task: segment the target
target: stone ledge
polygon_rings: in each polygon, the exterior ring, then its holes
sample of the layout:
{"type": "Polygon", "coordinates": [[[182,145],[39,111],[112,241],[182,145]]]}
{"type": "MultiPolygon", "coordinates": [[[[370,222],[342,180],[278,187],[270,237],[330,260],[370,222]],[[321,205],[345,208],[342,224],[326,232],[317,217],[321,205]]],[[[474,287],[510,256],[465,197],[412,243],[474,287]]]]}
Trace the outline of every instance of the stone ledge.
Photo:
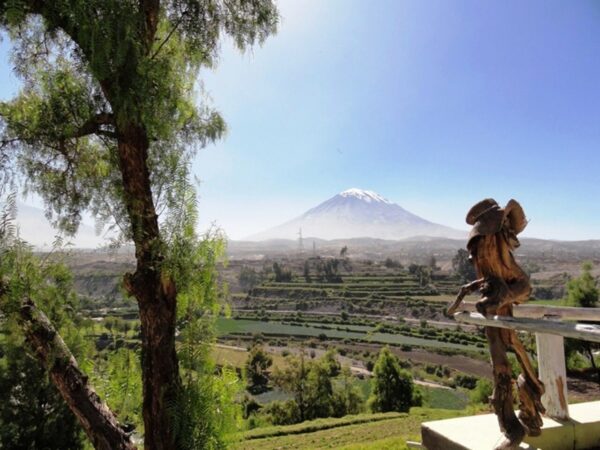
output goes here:
{"type": "MultiPolygon", "coordinates": [[[[596,401],[569,405],[570,420],[561,423],[544,416],[544,423],[541,436],[537,437],[527,437],[519,448],[530,450],[585,450],[600,448],[600,401],[596,401]]],[[[492,414],[481,415],[442,420],[423,423],[421,427],[422,442],[424,447],[430,450],[492,450],[501,440],[502,436],[499,430],[496,416],[492,414]]]]}

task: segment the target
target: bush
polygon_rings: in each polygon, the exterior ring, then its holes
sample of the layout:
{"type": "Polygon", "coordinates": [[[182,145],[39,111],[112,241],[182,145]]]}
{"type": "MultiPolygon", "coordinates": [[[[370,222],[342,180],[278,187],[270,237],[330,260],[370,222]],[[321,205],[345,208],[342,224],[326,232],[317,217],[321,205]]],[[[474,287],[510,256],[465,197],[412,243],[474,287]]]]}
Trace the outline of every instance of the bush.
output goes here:
{"type": "Polygon", "coordinates": [[[456,386],[462,387],[471,390],[475,388],[477,384],[478,380],[478,378],[474,376],[463,374],[458,374],[455,378],[455,382],[456,386]]]}
{"type": "Polygon", "coordinates": [[[486,404],[489,403],[489,398],[492,394],[493,389],[491,381],[487,379],[482,378],[477,381],[475,388],[471,393],[470,399],[474,403],[482,403],[486,404]]]}
{"type": "Polygon", "coordinates": [[[275,425],[287,425],[300,422],[300,412],[297,403],[293,400],[288,400],[286,401],[274,401],[270,403],[263,408],[263,414],[267,415],[270,422],[275,425]]]}
{"type": "Polygon", "coordinates": [[[373,412],[386,412],[390,411],[407,412],[412,405],[414,392],[412,376],[405,370],[401,369],[399,362],[396,356],[391,353],[388,347],[384,347],[381,351],[374,368],[374,376],[372,382],[372,396],[369,401],[370,406],[373,412]]]}

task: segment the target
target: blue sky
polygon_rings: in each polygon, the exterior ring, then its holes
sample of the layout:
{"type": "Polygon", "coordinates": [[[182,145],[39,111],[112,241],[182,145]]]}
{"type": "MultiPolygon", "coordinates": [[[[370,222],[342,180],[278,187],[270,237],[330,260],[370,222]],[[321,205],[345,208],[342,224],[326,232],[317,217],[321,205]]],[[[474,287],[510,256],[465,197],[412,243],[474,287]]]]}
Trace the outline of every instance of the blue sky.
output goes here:
{"type": "MultiPolygon", "coordinates": [[[[225,42],[218,66],[199,75],[216,108],[223,114],[230,128],[225,139],[201,151],[194,164],[194,172],[202,181],[199,190],[202,227],[215,222],[236,240],[287,220],[339,192],[351,187],[373,190],[428,220],[466,230],[463,217],[471,205],[482,198],[493,197],[502,203],[513,197],[521,202],[530,220],[525,236],[559,239],[600,239],[600,3],[596,1],[503,1],[499,2],[414,0],[280,0],[282,18],[278,34],[244,55],[225,42]]],[[[3,63],[0,70],[0,97],[6,98],[17,86],[3,63]]],[[[3,42],[0,54],[4,61],[8,43],[3,42]]]]}

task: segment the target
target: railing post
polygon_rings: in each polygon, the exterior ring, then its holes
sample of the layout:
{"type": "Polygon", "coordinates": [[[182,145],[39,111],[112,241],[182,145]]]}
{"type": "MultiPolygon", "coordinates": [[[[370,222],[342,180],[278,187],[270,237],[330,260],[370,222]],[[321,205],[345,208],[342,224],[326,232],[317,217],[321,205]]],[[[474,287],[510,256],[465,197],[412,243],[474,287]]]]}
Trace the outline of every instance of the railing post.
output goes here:
{"type": "Polygon", "coordinates": [[[542,397],[542,402],[546,410],[546,415],[557,420],[567,420],[569,417],[567,395],[567,383],[565,359],[564,346],[564,338],[559,335],[553,335],[542,333],[536,333],[539,378],[544,383],[545,389],[545,393],[542,397]]]}

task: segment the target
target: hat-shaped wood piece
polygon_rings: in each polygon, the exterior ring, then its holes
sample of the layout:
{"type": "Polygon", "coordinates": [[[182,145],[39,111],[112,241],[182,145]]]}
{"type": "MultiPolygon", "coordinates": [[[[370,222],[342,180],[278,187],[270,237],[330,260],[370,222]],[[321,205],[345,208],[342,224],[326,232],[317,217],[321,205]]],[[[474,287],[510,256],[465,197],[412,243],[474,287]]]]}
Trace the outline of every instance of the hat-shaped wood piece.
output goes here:
{"type": "Polygon", "coordinates": [[[504,228],[515,236],[524,230],[527,224],[524,212],[520,204],[512,198],[503,209],[498,204],[494,199],[488,198],[479,202],[472,207],[467,214],[466,219],[467,224],[474,226],[469,235],[468,240],[469,244],[473,238],[478,236],[495,234],[504,228]]]}

